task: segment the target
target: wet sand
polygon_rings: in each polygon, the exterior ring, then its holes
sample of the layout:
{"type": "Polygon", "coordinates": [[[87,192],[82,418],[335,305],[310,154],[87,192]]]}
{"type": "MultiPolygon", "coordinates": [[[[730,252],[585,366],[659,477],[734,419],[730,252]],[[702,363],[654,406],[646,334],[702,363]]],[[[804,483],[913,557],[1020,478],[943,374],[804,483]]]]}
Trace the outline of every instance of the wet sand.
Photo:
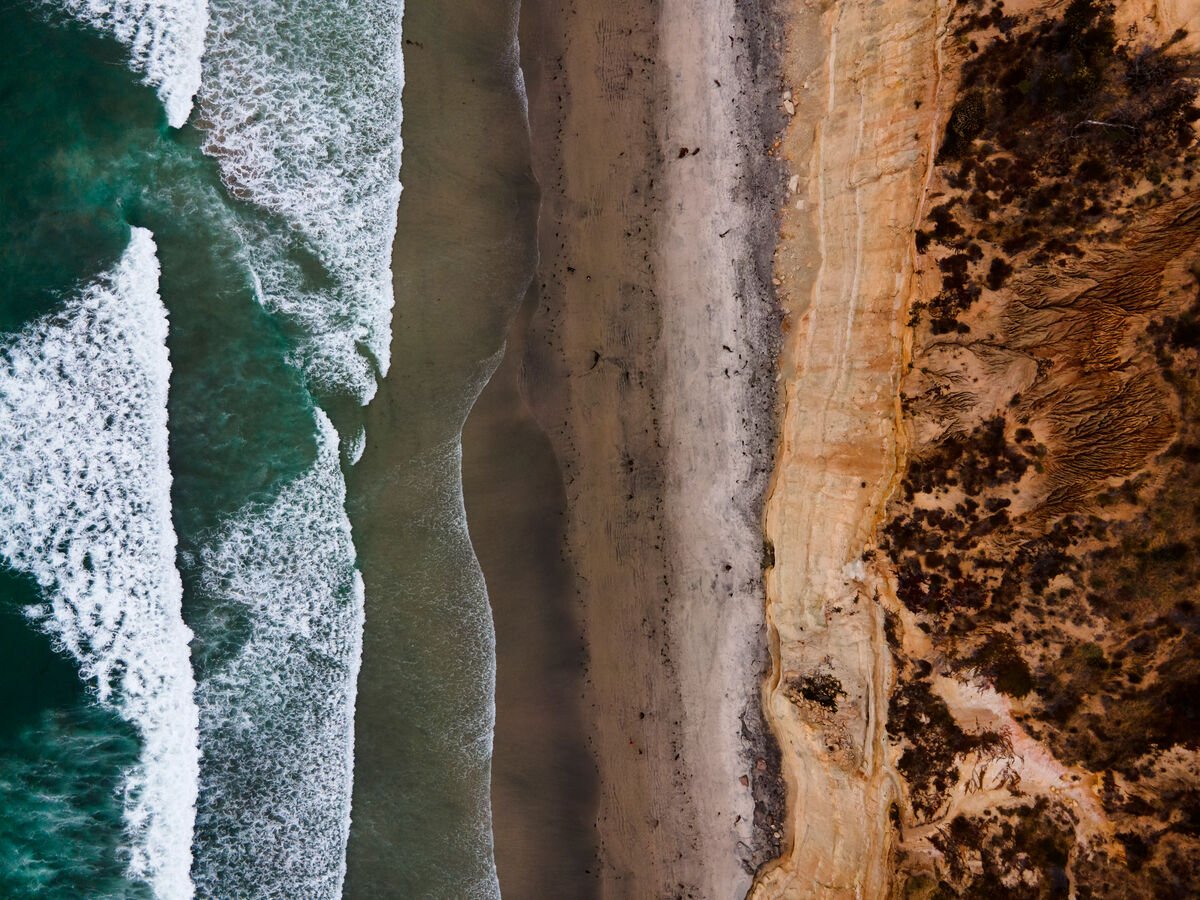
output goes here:
{"type": "Polygon", "coordinates": [[[528,285],[534,262],[533,233],[537,192],[529,172],[529,147],[515,51],[515,4],[485,1],[409,3],[404,24],[405,58],[403,189],[393,263],[395,298],[391,371],[367,411],[367,445],[362,461],[350,471],[348,502],[366,590],[366,624],[356,717],[356,762],[346,897],[489,897],[496,893],[489,800],[495,666],[493,630],[482,578],[468,538],[462,500],[459,436],[468,411],[496,364],[509,323],[528,285]]]}
{"type": "Polygon", "coordinates": [[[514,323],[504,360],[471,412],[463,436],[464,493],[472,541],[485,576],[498,641],[497,716],[492,774],[493,819],[501,893],[510,898],[560,897],[581,900],[598,895],[593,825],[596,803],[596,769],[585,744],[585,723],[580,705],[585,651],[574,598],[573,572],[561,553],[567,500],[553,449],[525,403],[522,380],[524,338],[531,309],[514,323]]]}

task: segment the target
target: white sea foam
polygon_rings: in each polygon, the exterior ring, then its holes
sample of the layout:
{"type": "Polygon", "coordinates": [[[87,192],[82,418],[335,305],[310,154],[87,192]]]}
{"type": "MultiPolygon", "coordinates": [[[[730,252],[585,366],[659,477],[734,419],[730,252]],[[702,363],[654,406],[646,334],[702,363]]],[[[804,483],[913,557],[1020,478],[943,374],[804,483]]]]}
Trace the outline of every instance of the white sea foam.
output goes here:
{"type": "Polygon", "coordinates": [[[50,5],[56,5],[76,19],[111,34],[131,51],[131,66],[143,75],[146,82],[156,87],[171,126],[180,128],[188,119],[201,78],[201,63],[208,20],[207,0],[56,0],[44,0],[50,5]]]}
{"type": "Polygon", "coordinates": [[[365,427],[360,426],[352,438],[347,441],[346,452],[346,458],[351,466],[356,465],[361,460],[366,448],[366,434],[365,427]]]}
{"type": "Polygon", "coordinates": [[[203,82],[198,97],[206,151],[218,159],[229,190],[280,217],[294,234],[268,228],[244,235],[263,285],[264,303],[299,326],[305,334],[299,359],[315,388],[350,393],[365,403],[375,391],[375,368],[385,374],[389,363],[392,293],[390,261],[399,192],[401,97],[403,74],[400,41],[403,0],[212,0],[203,82]],[[305,253],[319,262],[320,275],[302,258],[305,253]]]}
{"type": "Polygon", "coordinates": [[[171,519],[167,419],[168,363],[166,312],[157,293],[159,269],[151,232],[135,227],[130,244],[113,272],[79,292],[58,314],[37,320],[0,344],[0,553],[14,568],[32,574],[43,591],[44,603],[27,612],[75,660],[100,699],[136,727],[142,742],[139,764],[125,774],[125,816],[130,839],[130,875],[150,884],[157,897],[192,897],[191,846],[198,780],[198,720],[189,650],[190,633],[181,617],[181,582],[175,566],[176,541],[171,519]]]}
{"type": "Polygon", "coordinates": [[[195,875],[200,895],[269,898],[340,898],[349,825],[353,756],[353,716],[363,628],[363,583],[355,567],[349,520],[344,509],[345,485],[338,463],[338,437],[328,419],[318,410],[319,453],[313,468],[283,488],[270,505],[244,508],[200,556],[213,633],[240,632],[243,643],[221,664],[201,678],[198,686],[204,753],[195,875]]]}

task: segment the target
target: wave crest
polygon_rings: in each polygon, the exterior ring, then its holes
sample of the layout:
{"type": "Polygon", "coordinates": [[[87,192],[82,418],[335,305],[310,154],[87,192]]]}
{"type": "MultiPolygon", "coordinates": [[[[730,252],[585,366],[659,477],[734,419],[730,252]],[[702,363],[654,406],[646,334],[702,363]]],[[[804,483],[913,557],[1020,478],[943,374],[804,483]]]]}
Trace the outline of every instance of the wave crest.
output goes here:
{"type": "Polygon", "coordinates": [[[332,15],[325,0],[213,0],[210,35],[199,97],[205,151],[217,159],[229,191],[281,217],[295,234],[266,230],[246,235],[255,268],[262,280],[264,303],[303,329],[299,361],[316,389],[350,393],[365,403],[375,392],[375,372],[386,374],[389,362],[393,297],[390,264],[400,186],[402,64],[400,30],[403,7],[400,0],[365,0],[337,4],[341,12],[332,15]]]}
{"type": "Polygon", "coordinates": [[[193,99],[201,83],[201,61],[208,22],[207,0],[61,0],[55,5],[52,0],[45,0],[80,21],[110,34],[130,50],[132,67],[143,75],[146,83],[155,86],[166,111],[169,124],[177,129],[186,122],[192,110],[193,99]]]}
{"type": "Polygon", "coordinates": [[[270,898],[340,898],[350,820],[354,706],[361,653],[364,595],[344,506],[346,486],[338,463],[338,436],[326,416],[317,409],[318,457],[311,469],[287,485],[268,506],[250,505],[199,556],[207,603],[205,633],[240,636],[240,645],[213,651],[224,659],[201,677],[198,690],[204,745],[195,878],[201,895],[270,898]]]}
{"type": "Polygon", "coordinates": [[[35,321],[18,334],[0,341],[0,502],[0,553],[12,567],[34,576],[46,602],[26,611],[76,662],[101,701],[136,727],[143,743],[138,764],[125,774],[125,821],[131,844],[130,875],[148,882],[159,897],[192,897],[190,850],[198,781],[198,719],[189,649],[191,634],[181,617],[182,586],[175,565],[176,540],[171,518],[167,418],[168,363],[166,312],[158,295],[159,268],[151,232],[135,227],[129,246],[113,272],[82,290],[58,314],[35,321]]]}

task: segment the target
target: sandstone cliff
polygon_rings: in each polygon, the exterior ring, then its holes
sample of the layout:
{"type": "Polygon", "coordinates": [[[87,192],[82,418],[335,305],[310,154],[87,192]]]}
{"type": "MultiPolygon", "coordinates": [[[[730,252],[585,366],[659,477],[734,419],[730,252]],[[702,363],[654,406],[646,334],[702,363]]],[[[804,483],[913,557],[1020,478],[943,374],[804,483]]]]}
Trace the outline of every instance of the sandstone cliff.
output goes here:
{"type": "Polygon", "coordinates": [[[780,739],[790,804],[785,854],[760,872],[753,896],[1190,896],[1195,861],[1196,734],[1189,723],[1195,687],[1194,446],[1197,217],[1194,3],[931,3],[795,5],[781,103],[795,116],[777,150],[794,169],[775,269],[786,310],[780,449],[766,513],[768,614],[775,662],[764,705],[780,739]]]}

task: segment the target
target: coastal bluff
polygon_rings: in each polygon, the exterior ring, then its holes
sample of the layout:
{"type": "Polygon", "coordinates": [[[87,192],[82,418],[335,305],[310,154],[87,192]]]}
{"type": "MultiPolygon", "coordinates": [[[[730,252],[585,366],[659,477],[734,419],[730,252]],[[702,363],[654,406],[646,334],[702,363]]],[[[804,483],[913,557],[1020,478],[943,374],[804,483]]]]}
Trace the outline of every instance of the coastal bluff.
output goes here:
{"type": "Polygon", "coordinates": [[[788,799],[786,851],[758,872],[752,897],[1192,896],[1199,847],[1191,824],[1196,790],[1194,569],[1196,345],[1193,333],[1198,279],[1194,3],[1071,3],[794,4],[780,101],[794,117],[777,145],[791,172],[774,270],[784,314],[778,456],[765,511],[767,610],[773,665],[763,706],[780,742],[788,799]]]}

